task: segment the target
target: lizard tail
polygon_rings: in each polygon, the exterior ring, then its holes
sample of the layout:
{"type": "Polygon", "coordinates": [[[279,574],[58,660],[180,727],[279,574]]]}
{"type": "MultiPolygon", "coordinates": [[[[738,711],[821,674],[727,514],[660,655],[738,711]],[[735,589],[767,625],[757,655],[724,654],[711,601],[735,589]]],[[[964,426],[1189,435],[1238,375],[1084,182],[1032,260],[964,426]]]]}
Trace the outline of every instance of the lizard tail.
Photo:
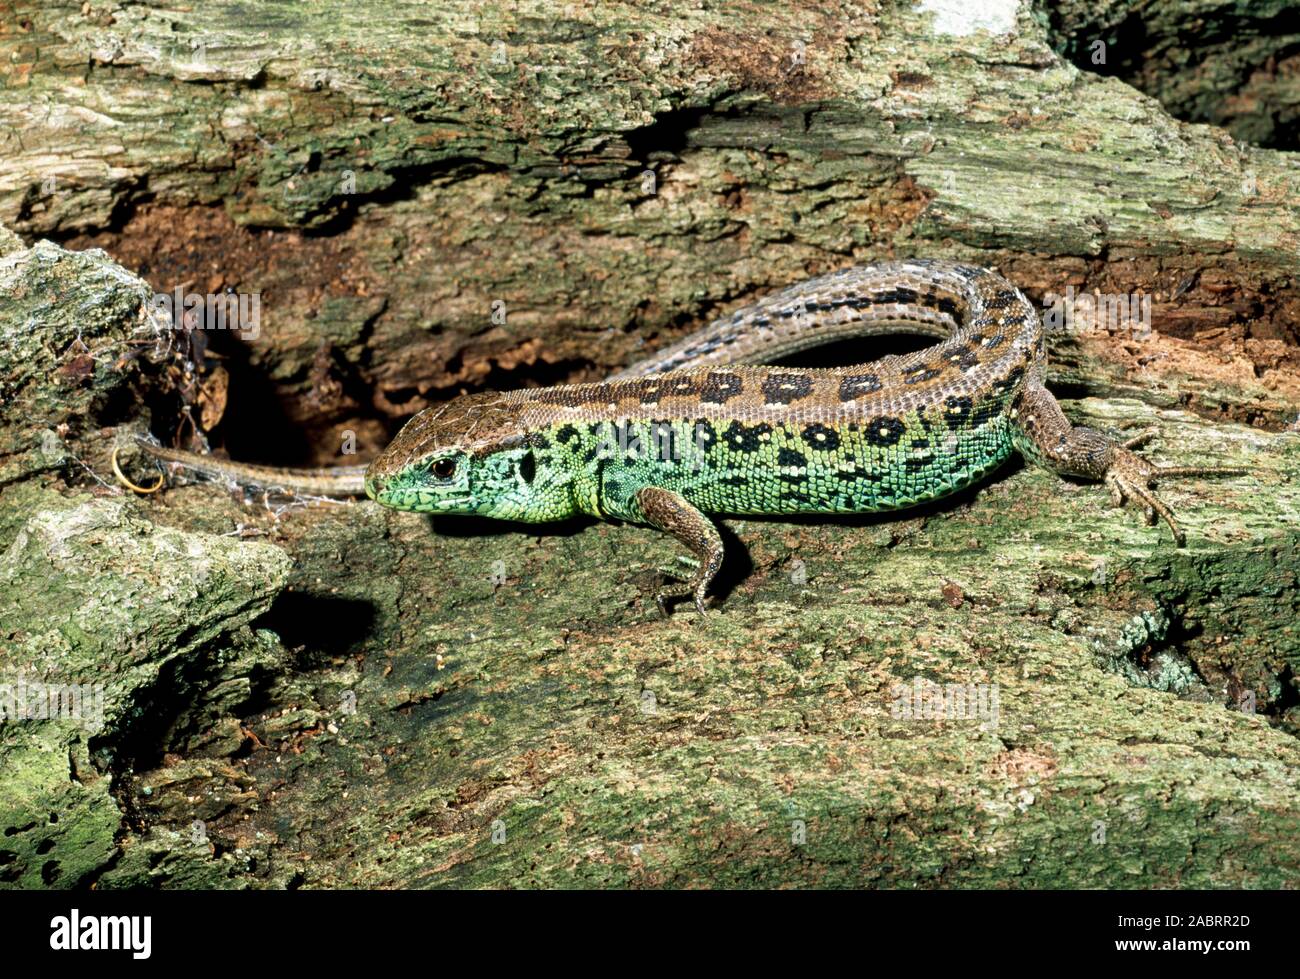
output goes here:
{"type": "Polygon", "coordinates": [[[237,463],[208,456],[164,447],[138,436],[135,443],[146,453],[157,460],[185,468],[206,477],[246,487],[256,487],[272,492],[301,496],[344,497],[364,495],[364,476],[366,465],[323,468],[284,468],[237,463]]]}

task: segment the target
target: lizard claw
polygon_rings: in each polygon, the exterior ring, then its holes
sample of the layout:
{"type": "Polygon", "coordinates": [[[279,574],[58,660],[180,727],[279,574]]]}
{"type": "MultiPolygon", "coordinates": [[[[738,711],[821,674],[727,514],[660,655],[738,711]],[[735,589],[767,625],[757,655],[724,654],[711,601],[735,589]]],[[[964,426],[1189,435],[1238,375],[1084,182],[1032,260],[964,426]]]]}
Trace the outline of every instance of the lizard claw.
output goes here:
{"type": "MultiPolygon", "coordinates": [[[[636,498],[646,522],[670,533],[690,548],[694,556],[678,558],[683,565],[694,569],[685,594],[692,596],[696,608],[702,615],[706,614],[705,596],[709,585],[721,565],[723,557],[723,544],[715,526],[691,504],[675,492],[650,485],[638,491],[636,498]]],[[[669,615],[666,598],[678,596],[671,592],[661,591],[656,597],[656,602],[662,614],[669,615]]],[[[669,578],[679,578],[676,574],[668,572],[669,578]]]]}
{"type": "Polygon", "coordinates": [[[667,618],[671,614],[667,604],[667,599],[691,597],[698,612],[702,615],[707,615],[707,599],[705,593],[708,584],[708,580],[701,580],[701,562],[696,558],[685,555],[679,555],[676,560],[693,573],[688,577],[672,568],[659,567],[659,572],[668,580],[688,585],[688,590],[678,591],[665,589],[656,595],[656,603],[661,613],[667,618]]]}
{"type": "Polygon", "coordinates": [[[702,586],[689,593],[662,591],[656,595],[655,601],[660,613],[667,619],[671,614],[666,602],[670,598],[692,596],[698,613],[702,616],[707,616],[707,600],[702,586]]]}
{"type": "Polygon", "coordinates": [[[1110,491],[1116,506],[1122,506],[1125,501],[1132,500],[1143,508],[1146,523],[1153,526],[1160,517],[1169,525],[1176,545],[1182,548],[1186,543],[1186,536],[1175,519],[1171,510],[1152,490],[1161,480],[1167,478],[1232,476],[1245,475],[1245,470],[1232,468],[1176,467],[1160,467],[1129,450],[1137,439],[1145,441],[1152,433],[1144,433],[1135,439],[1113,448],[1104,480],[1110,491]]]}

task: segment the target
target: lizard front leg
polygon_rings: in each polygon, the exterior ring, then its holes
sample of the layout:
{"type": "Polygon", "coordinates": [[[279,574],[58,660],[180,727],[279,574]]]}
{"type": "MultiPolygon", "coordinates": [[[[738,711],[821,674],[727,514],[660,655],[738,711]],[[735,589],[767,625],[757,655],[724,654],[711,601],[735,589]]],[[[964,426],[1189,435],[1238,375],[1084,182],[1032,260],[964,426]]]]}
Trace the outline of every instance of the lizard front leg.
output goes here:
{"type": "Polygon", "coordinates": [[[1130,500],[1143,507],[1147,524],[1155,524],[1157,515],[1168,523],[1177,546],[1185,546],[1186,538],[1169,508],[1152,490],[1161,479],[1184,477],[1216,477],[1244,475],[1243,469],[1212,467],[1164,467],[1154,464],[1131,450],[1151,439],[1153,432],[1148,431],[1122,442],[1094,429],[1071,425],[1055,399],[1040,382],[1031,380],[1022,387],[1013,406],[1014,440],[1018,451],[1030,461],[1061,474],[1103,481],[1109,489],[1117,507],[1130,500]]]}
{"type": "MultiPolygon", "coordinates": [[[[646,523],[671,535],[687,547],[699,562],[698,568],[688,584],[689,591],[693,596],[696,608],[703,615],[706,611],[704,600],[707,588],[721,566],[724,552],[722,540],[714,524],[701,512],[678,493],[654,486],[640,489],[635,495],[636,503],[646,523]]],[[[668,615],[666,599],[675,593],[661,591],[656,597],[656,603],[663,614],[668,615]]]]}

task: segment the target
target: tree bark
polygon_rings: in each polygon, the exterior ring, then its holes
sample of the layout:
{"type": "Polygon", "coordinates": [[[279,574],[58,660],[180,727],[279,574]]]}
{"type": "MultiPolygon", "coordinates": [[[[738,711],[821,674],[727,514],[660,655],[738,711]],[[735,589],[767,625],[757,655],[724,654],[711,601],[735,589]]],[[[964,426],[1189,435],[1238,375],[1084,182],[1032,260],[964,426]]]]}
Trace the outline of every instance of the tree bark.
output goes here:
{"type": "Polygon", "coordinates": [[[833,3],[648,12],[634,4],[482,4],[474,11],[376,1],[264,7],[216,1],[187,10],[96,2],[13,4],[0,37],[0,220],[25,240],[0,240],[0,581],[0,675],[53,684],[110,676],[101,728],[51,722],[0,726],[1,822],[0,883],[22,886],[771,886],[1295,886],[1300,858],[1297,539],[1297,174],[1292,155],[1178,121],[1124,82],[1077,68],[1052,48],[1088,50],[1075,13],[996,20],[996,4],[955,20],[909,7],[833,3]],[[768,290],[821,271],[898,254],[958,258],[1000,268],[1050,313],[1054,294],[1151,296],[1151,336],[1098,328],[1081,301],[1053,343],[1053,378],[1074,420],[1118,429],[1157,425],[1160,461],[1248,466],[1248,479],[1164,487],[1190,535],[1185,550],[1093,488],[1014,466],[977,491],[916,514],[842,521],[730,521],[721,610],[657,620],[651,598],[673,545],[650,531],[589,524],[542,529],[427,520],[370,506],[254,508],[203,485],[130,500],[111,486],[110,449],[134,431],[178,432],[183,409],[215,417],[214,439],[251,462],[339,461],[344,431],[373,452],[406,414],[462,390],[594,378],[768,290]],[[153,294],[258,293],[260,335],[219,337],[196,367],[151,308],[153,294]],[[967,699],[962,710],[929,717],[933,685],[967,699]]]}

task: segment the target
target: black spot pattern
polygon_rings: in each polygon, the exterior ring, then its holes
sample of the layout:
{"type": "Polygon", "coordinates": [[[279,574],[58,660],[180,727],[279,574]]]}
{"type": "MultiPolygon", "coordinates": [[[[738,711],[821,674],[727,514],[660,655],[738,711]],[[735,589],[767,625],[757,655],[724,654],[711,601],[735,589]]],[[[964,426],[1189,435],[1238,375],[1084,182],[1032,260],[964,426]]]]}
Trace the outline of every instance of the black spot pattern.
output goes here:
{"type": "Polygon", "coordinates": [[[802,438],[812,449],[819,451],[833,451],[839,447],[840,441],[839,434],[833,429],[817,423],[811,423],[803,429],[802,438]]]}
{"type": "Polygon", "coordinates": [[[544,449],[550,447],[550,440],[541,432],[530,432],[525,439],[525,444],[531,448],[544,449]]]}
{"type": "Polygon", "coordinates": [[[886,447],[895,445],[901,438],[906,430],[906,426],[901,419],[890,416],[881,416],[870,420],[864,427],[864,433],[871,444],[886,447]]]}
{"type": "Polygon", "coordinates": [[[882,483],[887,475],[886,471],[880,470],[873,471],[869,468],[856,468],[852,471],[836,470],[836,477],[847,482],[858,481],[865,481],[875,483],[882,483]]]}
{"type": "Polygon", "coordinates": [[[536,461],[533,453],[531,451],[526,453],[521,457],[518,468],[518,472],[520,477],[526,484],[530,484],[534,481],[536,473],[536,461]]]}
{"type": "Polygon", "coordinates": [[[1023,367],[1016,367],[1009,373],[1005,379],[996,383],[992,386],[991,390],[997,394],[1004,394],[1018,385],[1024,375],[1024,371],[1023,367]]]}
{"type": "Polygon", "coordinates": [[[839,393],[840,401],[849,401],[880,390],[882,386],[879,376],[872,374],[858,374],[856,375],[848,375],[842,378],[839,393]]]}
{"type": "Polygon", "coordinates": [[[801,453],[787,447],[782,447],[778,454],[778,466],[783,467],[805,467],[807,464],[807,458],[801,453]]]}
{"type": "Polygon", "coordinates": [[[643,447],[643,451],[658,459],[669,460],[677,458],[677,448],[675,444],[675,435],[671,421],[665,420],[652,420],[650,424],[649,440],[651,444],[643,447]]]}
{"type": "Polygon", "coordinates": [[[645,404],[650,404],[657,403],[661,396],[661,383],[657,380],[643,380],[637,382],[636,387],[640,403],[645,404]]]}
{"type": "Polygon", "coordinates": [[[722,437],[727,447],[737,452],[754,452],[763,445],[762,436],[771,434],[772,428],[768,423],[762,423],[752,426],[747,426],[738,421],[733,421],[724,431],[722,437]]]}
{"type": "Polygon", "coordinates": [[[706,377],[704,382],[700,389],[700,400],[704,402],[721,404],[733,397],[740,395],[743,389],[743,384],[740,378],[734,374],[722,372],[710,372],[706,377]]]}
{"type": "Polygon", "coordinates": [[[559,441],[565,444],[579,437],[579,432],[572,424],[565,424],[557,431],[556,436],[559,441]]]}
{"type": "Polygon", "coordinates": [[[973,410],[973,401],[968,397],[949,396],[944,403],[944,419],[949,429],[957,429],[961,427],[973,410]]]}
{"type": "Polygon", "coordinates": [[[787,373],[772,373],[762,382],[761,389],[767,404],[790,404],[810,394],[813,386],[811,377],[805,374],[787,373]]]}
{"type": "Polygon", "coordinates": [[[703,451],[710,451],[718,442],[718,436],[712,424],[703,419],[698,419],[694,422],[693,431],[693,438],[696,447],[703,451]]]}
{"type": "Polygon", "coordinates": [[[919,295],[910,288],[903,287],[890,290],[885,290],[871,295],[871,301],[876,304],[882,304],[899,303],[911,305],[916,304],[919,295]]]}
{"type": "MultiPolygon", "coordinates": [[[[797,305],[783,310],[777,314],[786,320],[804,311],[830,311],[841,308],[863,309],[872,306],[888,304],[918,305],[940,311],[955,319],[962,305],[948,297],[942,297],[928,289],[923,295],[909,287],[901,286],[893,289],[883,289],[868,295],[846,295],[820,302],[806,301],[802,310],[797,305]]],[[[764,326],[768,325],[767,318],[754,321],[764,326]]]]}
{"type": "Polygon", "coordinates": [[[971,415],[971,426],[977,428],[982,426],[1001,414],[1003,407],[1002,403],[999,399],[992,397],[986,397],[975,407],[971,415]]]}
{"type": "Polygon", "coordinates": [[[922,365],[910,369],[904,376],[904,382],[907,384],[913,384],[925,382],[939,375],[940,371],[927,365],[922,365]]]}

